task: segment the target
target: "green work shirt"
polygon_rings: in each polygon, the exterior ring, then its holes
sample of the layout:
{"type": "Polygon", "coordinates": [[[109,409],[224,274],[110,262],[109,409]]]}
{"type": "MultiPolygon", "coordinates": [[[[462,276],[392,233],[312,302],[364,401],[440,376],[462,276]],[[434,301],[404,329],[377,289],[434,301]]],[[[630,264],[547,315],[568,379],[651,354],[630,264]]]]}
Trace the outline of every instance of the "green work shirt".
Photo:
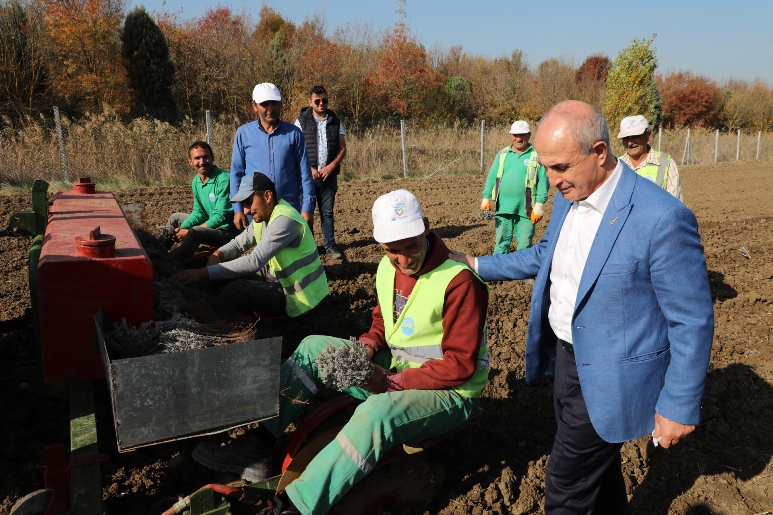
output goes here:
{"type": "MultiPolygon", "coordinates": [[[[527,217],[525,199],[527,166],[534,149],[531,144],[522,155],[513,150],[511,145],[507,149],[504,165],[504,170],[500,185],[495,208],[497,214],[517,214],[523,217],[527,217]]],[[[547,199],[549,186],[544,166],[540,166],[537,175],[537,181],[536,192],[531,192],[534,196],[533,203],[545,203],[547,199]]],[[[483,198],[490,199],[496,182],[499,165],[500,153],[498,153],[490,169],[482,194],[483,198]]]]}
{"type": "Polygon", "coordinates": [[[233,216],[233,208],[229,200],[230,188],[230,173],[216,166],[211,174],[203,184],[198,174],[192,179],[192,188],[194,201],[192,213],[182,222],[181,228],[186,229],[204,224],[211,229],[225,229],[234,227],[233,216]]]}

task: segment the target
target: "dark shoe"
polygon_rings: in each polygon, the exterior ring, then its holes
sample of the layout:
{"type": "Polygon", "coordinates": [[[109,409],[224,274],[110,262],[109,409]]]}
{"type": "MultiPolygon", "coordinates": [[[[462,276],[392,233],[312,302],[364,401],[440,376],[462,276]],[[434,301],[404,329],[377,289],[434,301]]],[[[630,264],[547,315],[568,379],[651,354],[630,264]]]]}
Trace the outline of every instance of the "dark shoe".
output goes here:
{"type": "Polygon", "coordinates": [[[267,479],[271,476],[271,458],[270,451],[263,442],[256,438],[247,438],[232,443],[226,446],[221,446],[214,442],[206,441],[199,444],[195,449],[192,456],[199,463],[214,470],[239,474],[241,478],[254,483],[267,479]]]}
{"type": "Polygon", "coordinates": [[[268,500],[268,506],[261,511],[258,515],[295,515],[300,513],[289,498],[284,491],[276,494],[273,500],[268,500]]]}
{"type": "Polygon", "coordinates": [[[326,250],[326,254],[328,255],[334,259],[341,259],[345,256],[344,255],[336,246],[332,246],[326,250]]]}

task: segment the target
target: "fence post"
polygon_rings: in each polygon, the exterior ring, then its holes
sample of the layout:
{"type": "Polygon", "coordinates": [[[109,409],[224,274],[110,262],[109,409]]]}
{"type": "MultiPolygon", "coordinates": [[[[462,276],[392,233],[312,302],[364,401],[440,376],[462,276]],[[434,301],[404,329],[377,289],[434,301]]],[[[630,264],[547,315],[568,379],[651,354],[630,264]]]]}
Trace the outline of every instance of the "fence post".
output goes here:
{"type": "Polygon", "coordinates": [[[483,174],[485,170],[485,120],[481,120],[481,136],[480,159],[480,173],[483,174]]]}
{"type": "Polygon", "coordinates": [[[756,150],[756,160],[759,160],[760,147],[761,137],[761,131],[758,131],[757,152],[756,150]]]}
{"type": "Polygon", "coordinates": [[[660,126],[658,132],[658,152],[661,152],[661,148],[662,130],[662,126],[660,126]]]}
{"type": "Polygon", "coordinates": [[[687,135],[685,145],[681,162],[681,166],[685,164],[685,158],[687,155],[688,150],[690,142],[690,128],[688,128],[687,131],[687,135]]]}
{"type": "Polygon", "coordinates": [[[716,130],[715,139],[715,148],[714,159],[714,163],[716,163],[718,158],[718,143],[719,133],[719,129],[716,130]]]}
{"type": "Polygon", "coordinates": [[[736,160],[739,160],[740,154],[740,129],[738,129],[737,134],[737,143],[736,160]]]}
{"type": "Polygon", "coordinates": [[[55,121],[57,132],[61,163],[62,170],[65,182],[69,182],[67,167],[66,153],[60,117],[58,106],[54,106],[53,109],[55,121]]]}
{"type": "Polygon", "coordinates": [[[212,145],[212,132],[211,119],[210,110],[206,110],[205,113],[206,126],[207,142],[211,147],[212,145]]]}
{"type": "Polygon", "coordinates": [[[408,163],[407,154],[406,141],[405,120],[401,119],[400,123],[401,131],[401,137],[403,158],[404,176],[406,179],[408,176],[408,163]]]}

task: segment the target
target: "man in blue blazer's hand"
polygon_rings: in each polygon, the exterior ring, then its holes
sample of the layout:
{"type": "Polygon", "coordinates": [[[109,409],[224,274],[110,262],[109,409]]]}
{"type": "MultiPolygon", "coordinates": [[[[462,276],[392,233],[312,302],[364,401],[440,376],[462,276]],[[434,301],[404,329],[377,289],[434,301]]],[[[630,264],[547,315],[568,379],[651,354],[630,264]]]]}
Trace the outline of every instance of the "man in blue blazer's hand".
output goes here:
{"type": "Polygon", "coordinates": [[[544,116],[533,142],[551,185],[558,189],[546,234],[536,246],[510,254],[476,258],[452,251],[451,257],[470,264],[485,281],[535,278],[525,354],[525,376],[529,384],[554,375],[554,404],[558,427],[547,469],[545,503],[545,514],[620,514],[629,511],[619,452],[623,442],[649,434],[666,449],[694,430],[700,419],[700,410],[713,335],[713,310],[705,259],[694,214],[685,205],[619,161],[610,150],[608,123],[598,110],[584,102],[568,101],[556,105],[544,116]]]}

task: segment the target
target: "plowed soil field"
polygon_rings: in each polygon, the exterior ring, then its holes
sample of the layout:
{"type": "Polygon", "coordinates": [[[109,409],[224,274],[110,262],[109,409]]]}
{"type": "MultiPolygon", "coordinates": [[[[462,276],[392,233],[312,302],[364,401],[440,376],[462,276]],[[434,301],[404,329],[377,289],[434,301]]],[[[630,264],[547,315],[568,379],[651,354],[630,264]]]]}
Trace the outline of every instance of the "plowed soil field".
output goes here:
{"type": "MultiPolygon", "coordinates": [[[[697,213],[709,269],[716,319],[716,328],[701,425],[690,437],[669,450],[654,448],[649,437],[630,442],[623,447],[623,467],[634,514],[761,514],[773,511],[773,263],[773,163],[734,163],[685,167],[681,172],[686,203],[697,213]]],[[[531,285],[520,281],[492,284],[488,315],[491,373],[482,401],[483,413],[477,420],[427,451],[429,461],[443,467],[446,479],[433,499],[413,512],[427,514],[526,514],[542,512],[545,469],[555,429],[550,382],[528,387],[523,378],[523,358],[531,285]]],[[[374,198],[392,189],[407,188],[416,194],[433,228],[455,249],[478,255],[493,252],[494,223],[475,218],[483,181],[481,177],[435,177],[427,179],[367,180],[340,184],[336,209],[337,238],[347,257],[343,262],[323,257],[332,295],[303,323],[257,327],[255,337],[282,335],[285,357],[307,334],[327,334],[342,337],[357,335],[369,327],[369,311],[374,305],[374,273],[382,252],[371,237],[370,209],[374,198]]],[[[44,446],[69,441],[67,403],[18,386],[13,374],[13,364],[32,355],[26,260],[30,238],[1,238],[0,243],[0,387],[0,513],[8,513],[18,498],[43,486],[44,446]]],[[[110,419],[101,426],[101,445],[111,460],[103,466],[103,497],[111,514],[155,513],[149,508],[163,497],[189,494],[203,484],[234,480],[200,466],[189,457],[198,438],[121,454],[116,451],[110,419]]],[[[188,210],[192,199],[188,188],[116,190],[119,203],[144,202],[149,225],[159,227],[172,212],[188,210]]],[[[0,222],[5,223],[12,211],[29,209],[30,194],[0,195],[0,222]]],[[[538,225],[537,238],[543,234],[552,204],[548,204],[546,219],[538,225]]],[[[108,399],[98,388],[97,400],[108,399]]]]}

